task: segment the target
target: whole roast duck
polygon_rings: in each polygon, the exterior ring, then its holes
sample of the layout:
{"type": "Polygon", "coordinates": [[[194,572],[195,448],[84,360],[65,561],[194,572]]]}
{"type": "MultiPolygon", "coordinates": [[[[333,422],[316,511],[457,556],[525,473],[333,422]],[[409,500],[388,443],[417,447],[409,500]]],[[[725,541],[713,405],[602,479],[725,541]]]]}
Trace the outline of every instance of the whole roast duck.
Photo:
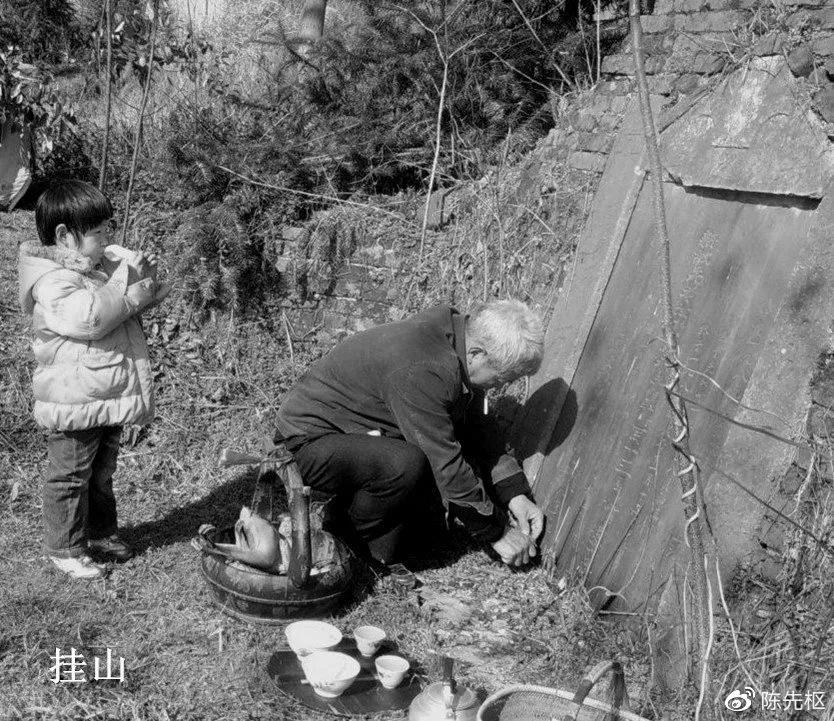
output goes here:
{"type": "Polygon", "coordinates": [[[286,533],[282,535],[280,527],[276,528],[273,524],[250,510],[247,506],[243,506],[234,527],[235,543],[213,543],[213,549],[217,552],[237,561],[259,568],[285,574],[289,568],[290,540],[286,533]]]}
{"type": "MultiPolygon", "coordinates": [[[[290,513],[279,514],[277,526],[246,506],[243,506],[233,528],[234,543],[211,541],[201,546],[201,550],[214,553],[250,566],[274,573],[284,575],[289,574],[291,565],[309,568],[309,575],[314,576],[326,571],[339,560],[336,538],[322,528],[321,514],[315,506],[310,511],[309,561],[300,558],[292,565],[293,533],[294,524],[290,513]]],[[[207,524],[200,527],[198,534],[205,539],[215,527],[207,524]]],[[[298,550],[306,552],[307,543],[302,540],[298,550]]]]}

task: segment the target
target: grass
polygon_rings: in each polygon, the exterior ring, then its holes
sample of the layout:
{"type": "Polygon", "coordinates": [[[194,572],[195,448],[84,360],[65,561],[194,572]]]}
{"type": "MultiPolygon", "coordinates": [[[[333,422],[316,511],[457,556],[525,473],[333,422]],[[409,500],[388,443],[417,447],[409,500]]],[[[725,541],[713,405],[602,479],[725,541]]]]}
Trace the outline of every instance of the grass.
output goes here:
{"type": "MultiPolygon", "coordinates": [[[[0,719],[208,719],[319,718],[283,697],[264,672],[270,653],[284,643],[280,628],[253,627],[227,617],[213,607],[189,541],[201,523],[228,524],[251,495],[255,476],[248,472],[218,470],[215,460],[223,446],[255,451],[259,439],[272,434],[275,405],[294,378],[321,352],[314,344],[298,344],[291,362],[282,329],[219,315],[197,330],[167,325],[161,310],[146,320],[156,370],[158,410],[154,424],[123,443],[115,487],[123,535],[140,550],[136,559],[114,568],[106,580],[90,583],[67,580],[48,567],[41,554],[40,486],[45,464],[45,440],[31,420],[31,356],[27,323],[17,309],[15,267],[16,243],[34,233],[31,214],[18,213],[0,218],[0,586],[0,719]],[[91,677],[93,657],[104,658],[107,649],[125,660],[125,682],[52,683],[50,671],[56,648],[83,654],[91,677]]],[[[554,591],[540,568],[518,574],[464,543],[455,543],[446,559],[449,564],[420,573],[428,589],[457,598],[466,609],[463,616],[451,618],[414,594],[402,596],[383,581],[334,621],[345,631],[364,622],[389,628],[402,649],[428,678],[436,674],[436,650],[445,650],[479,664],[460,664],[459,680],[487,691],[518,680],[574,686],[586,665],[624,650],[639,658],[639,640],[595,623],[581,590],[554,591]]],[[[632,682],[646,676],[645,663],[631,664],[632,682]]]]}
{"type": "MultiPolygon", "coordinates": [[[[212,604],[189,541],[201,523],[228,524],[252,495],[253,473],[216,468],[222,446],[256,451],[259,440],[272,434],[276,403],[298,375],[326,349],[317,342],[296,343],[290,356],[283,325],[218,313],[201,327],[182,317],[174,324],[160,311],[146,320],[157,384],[157,415],[154,423],[123,444],[115,488],[124,535],[141,551],[135,560],[115,568],[105,582],[69,582],[48,567],[41,555],[40,485],[45,463],[45,440],[31,420],[31,360],[27,322],[17,310],[15,260],[17,242],[34,234],[32,214],[0,215],[0,621],[0,719],[324,719],[287,699],[264,672],[271,653],[284,644],[280,628],[253,627],[225,616],[212,604]],[[55,649],[76,649],[90,663],[110,649],[125,660],[125,682],[51,683],[55,649]]],[[[488,693],[515,682],[575,689],[584,670],[600,660],[616,657],[624,661],[631,698],[674,720],[691,718],[696,690],[691,683],[665,699],[646,691],[652,671],[644,623],[614,624],[592,614],[583,589],[570,585],[553,587],[543,569],[512,572],[455,536],[451,547],[420,573],[425,585],[420,594],[401,595],[384,580],[333,620],[344,632],[364,622],[384,626],[426,679],[438,678],[436,650],[458,657],[458,680],[488,693]]],[[[717,704],[730,689],[746,687],[751,677],[758,688],[784,693],[800,689],[829,690],[832,678],[831,559],[806,540],[788,532],[782,550],[784,573],[773,580],[743,571],[725,589],[736,620],[735,634],[718,611],[713,666],[717,704]]],[[[814,467],[795,482],[796,519],[828,539],[834,520],[830,452],[821,436],[828,422],[834,378],[834,355],[823,358],[814,385],[818,455],[814,467]]],[[[163,250],[162,275],[170,272],[174,261],[163,250]]]]}
{"type": "MultiPolygon", "coordinates": [[[[48,568],[41,556],[40,484],[45,465],[45,440],[31,420],[31,356],[27,323],[16,307],[16,242],[34,234],[30,214],[0,216],[0,719],[322,719],[288,700],[264,673],[270,654],[284,642],[281,629],[252,627],[223,615],[212,604],[189,541],[201,523],[228,524],[252,495],[253,474],[216,468],[222,446],[255,451],[260,439],[272,435],[276,405],[293,380],[333,341],[322,334],[294,341],[291,355],[281,318],[245,318],[218,310],[203,325],[178,306],[169,318],[163,308],[146,320],[156,376],[158,409],[154,424],[124,442],[115,485],[122,527],[140,555],[97,584],[69,582],[48,568]],[[110,649],[125,660],[126,683],[53,684],[49,674],[56,648],[76,648],[90,662],[110,649]]],[[[553,588],[542,569],[513,573],[458,539],[437,567],[422,570],[425,592],[403,596],[383,581],[333,621],[345,632],[364,622],[385,626],[426,678],[437,678],[435,650],[459,657],[459,681],[488,692],[519,681],[575,689],[585,668],[613,655],[625,661],[631,697],[643,696],[651,673],[644,624],[615,625],[593,616],[582,588],[553,588]]],[[[593,193],[593,181],[547,154],[517,163],[504,159],[482,185],[463,185],[454,195],[456,218],[446,227],[429,233],[424,272],[391,278],[391,286],[403,282],[398,301],[403,308],[451,300],[460,305],[498,293],[522,296],[551,312],[593,193]]],[[[725,616],[716,614],[715,685],[719,708],[727,690],[745,687],[751,675],[759,688],[785,692],[831,684],[832,622],[824,627],[831,590],[831,559],[790,533],[782,550],[786,573],[772,581],[744,572],[727,585],[728,601],[743,622],[736,625],[740,661],[725,616]],[[789,561],[798,555],[806,559],[799,575],[789,561]]],[[[368,249],[406,248],[423,203],[411,197],[410,226],[340,207],[311,218],[307,282],[327,286],[343,258],[331,258],[322,251],[346,227],[368,249]]],[[[187,270],[188,260],[172,236],[178,210],[161,209],[150,191],[137,200],[131,234],[161,251],[163,276],[187,270]]],[[[834,513],[829,456],[824,457],[797,507],[798,519],[829,539],[834,513]]],[[[691,719],[696,692],[689,684],[669,698],[652,697],[659,718],[691,719]]],[[[834,379],[834,361],[825,370],[834,379]]]]}
{"type": "MultiPolygon", "coordinates": [[[[125,535],[141,552],[100,583],[70,582],[49,569],[41,556],[40,485],[45,463],[44,437],[31,421],[31,362],[28,325],[17,308],[15,268],[16,242],[34,234],[31,213],[0,216],[0,615],[0,719],[323,719],[287,699],[264,672],[271,653],[283,644],[281,629],[248,626],[217,611],[198,571],[198,557],[188,543],[201,523],[228,524],[252,495],[254,475],[215,467],[222,446],[255,451],[259,440],[272,434],[275,408],[286,388],[325,349],[315,342],[297,343],[290,357],[283,326],[218,313],[201,327],[184,319],[172,324],[161,310],[146,320],[156,375],[158,408],[154,424],[123,444],[115,491],[125,535]],[[125,682],[51,683],[55,649],[76,649],[90,663],[109,649],[125,660],[125,682]]],[[[487,692],[521,681],[575,690],[583,671],[597,661],[614,657],[625,661],[629,692],[671,719],[691,718],[696,689],[690,683],[671,698],[645,697],[651,669],[644,624],[613,624],[593,615],[581,587],[553,587],[542,568],[514,573],[457,538],[448,551],[420,573],[425,585],[421,594],[401,595],[383,581],[333,621],[345,632],[364,622],[385,626],[425,679],[437,678],[436,650],[459,658],[459,681],[487,692]]],[[[729,689],[744,688],[751,676],[759,689],[781,692],[830,689],[831,677],[830,555],[790,532],[781,551],[785,560],[782,576],[771,580],[743,571],[725,589],[736,620],[735,635],[720,610],[716,615],[714,678],[718,704],[729,689]]],[[[815,380],[816,433],[821,451],[812,469],[795,483],[796,519],[828,539],[834,522],[830,455],[822,437],[830,412],[834,356],[825,357],[815,380]]],[[[163,255],[162,276],[171,271],[173,259],[163,255]]]]}

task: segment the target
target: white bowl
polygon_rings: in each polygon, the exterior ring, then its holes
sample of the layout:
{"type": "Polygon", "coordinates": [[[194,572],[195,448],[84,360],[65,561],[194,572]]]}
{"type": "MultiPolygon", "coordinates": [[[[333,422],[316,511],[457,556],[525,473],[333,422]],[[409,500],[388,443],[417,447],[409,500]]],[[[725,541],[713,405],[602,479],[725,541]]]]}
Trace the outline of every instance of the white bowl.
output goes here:
{"type": "Polygon", "coordinates": [[[288,644],[298,657],[302,658],[316,651],[321,651],[329,649],[337,645],[342,640],[342,635],[338,628],[331,624],[319,621],[305,620],[289,624],[285,629],[285,634],[288,644]]]}
{"type": "Polygon", "coordinates": [[[370,625],[364,625],[355,629],[354,636],[360,654],[365,657],[370,657],[374,655],[382,642],[386,637],[386,632],[381,628],[370,625]]]}
{"type": "Polygon", "coordinates": [[[301,665],[306,677],[316,694],[328,698],[333,698],[342,694],[353,682],[360,672],[361,667],[358,661],[344,653],[329,651],[317,651],[301,659],[301,665]]]}

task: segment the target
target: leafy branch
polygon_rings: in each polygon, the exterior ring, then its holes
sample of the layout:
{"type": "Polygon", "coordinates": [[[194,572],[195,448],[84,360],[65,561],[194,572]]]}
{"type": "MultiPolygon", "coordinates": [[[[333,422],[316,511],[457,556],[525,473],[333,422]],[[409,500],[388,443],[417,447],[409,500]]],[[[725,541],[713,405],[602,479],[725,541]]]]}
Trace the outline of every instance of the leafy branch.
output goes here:
{"type": "Polygon", "coordinates": [[[13,131],[20,131],[27,128],[34,133],[35,148],[42,154],[47,154],[52,151],[54,140],[65,129],[76,131],[75,118],[71,111],[65,107],[55,92],[51,90],[51,76],[32,65],[22,62],[18,49],[13,47],[4,52],[0,52],[0,125],[9,124],[13,131]]]}

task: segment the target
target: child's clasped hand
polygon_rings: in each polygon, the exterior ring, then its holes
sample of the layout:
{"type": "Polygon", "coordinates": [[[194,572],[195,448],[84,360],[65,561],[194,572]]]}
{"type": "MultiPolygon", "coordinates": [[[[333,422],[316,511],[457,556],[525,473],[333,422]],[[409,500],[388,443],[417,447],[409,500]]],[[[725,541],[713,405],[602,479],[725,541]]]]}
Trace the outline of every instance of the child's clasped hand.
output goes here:
{"type": "Polygon", "coordinates": [[[136,268],[141,278],[150,278],[156,280],[158,258],[158,254],[154,252],[137,251],[136,268]]]}

